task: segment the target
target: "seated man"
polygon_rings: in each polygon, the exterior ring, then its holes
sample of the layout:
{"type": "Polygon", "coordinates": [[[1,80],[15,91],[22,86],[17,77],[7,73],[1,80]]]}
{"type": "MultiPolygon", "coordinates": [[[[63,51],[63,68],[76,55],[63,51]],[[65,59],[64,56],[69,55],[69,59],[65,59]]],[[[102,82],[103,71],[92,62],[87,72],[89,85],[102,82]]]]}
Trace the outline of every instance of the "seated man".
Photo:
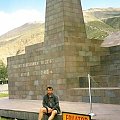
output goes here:
{"type": "Polygon", "coordinates": [[[53,94],[53,88],[51,87],[47,87],[47,93],[43,98],[43,107],[40,109],[39,116],[38,120],[42,120],[43,116],[44,113],[48,115],[49,116],[48,120],[53,120],[55,116],[55,115],[60,113],[59,101],[57,96],[53,94]]]}

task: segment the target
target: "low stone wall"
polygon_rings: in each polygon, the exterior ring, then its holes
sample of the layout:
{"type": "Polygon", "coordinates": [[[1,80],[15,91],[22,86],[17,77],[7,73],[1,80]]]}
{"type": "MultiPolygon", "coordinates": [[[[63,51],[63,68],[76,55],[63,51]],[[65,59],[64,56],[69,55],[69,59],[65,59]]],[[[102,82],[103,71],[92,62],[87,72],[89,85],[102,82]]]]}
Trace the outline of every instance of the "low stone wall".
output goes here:
{"type": "MultiPolygon", "coordinates": [[[[34,112],[24,111],[10,110],[0,109],[0,117],[7,118],[11,118],[9,119],[14,118],[18,120],[38,120],[38,113],[34,112]]],[[[62,115],[61,114],[56,116],[55,116],[54,120],[62,120],[62,115]]],[[[46,115],[44,115],[43,120],[48,120],[48,116],[46,115]]]]}
{"type": "Polygon", "coordinates": [[[37,120],[38,118],[38,113],[30,112],[23,111],[19,111],[15,110],[17,111],[12,110],[8,110],[0,109],[0,116],[2,117],[11,118],[15,118],[19,120],[19,119],[22,120],[37,120]]]}

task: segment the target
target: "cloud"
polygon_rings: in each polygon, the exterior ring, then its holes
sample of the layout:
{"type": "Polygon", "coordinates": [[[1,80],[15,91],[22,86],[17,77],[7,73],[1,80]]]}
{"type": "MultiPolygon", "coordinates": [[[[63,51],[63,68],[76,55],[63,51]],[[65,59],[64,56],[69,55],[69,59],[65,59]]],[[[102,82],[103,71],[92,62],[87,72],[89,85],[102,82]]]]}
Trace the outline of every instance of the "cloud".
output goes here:
{"type": "Polygon", "coordinates": [[[17,11],[16,11],[12,13],[7,13],[0,11],[0,35],[1,35],[7,32],[8,31],[20,26],[26,23],[30,22],[39,21],[44,22],[44,15],[43,10],[40,14],[40,11],[34,10],[19,10],[17,11]]]}

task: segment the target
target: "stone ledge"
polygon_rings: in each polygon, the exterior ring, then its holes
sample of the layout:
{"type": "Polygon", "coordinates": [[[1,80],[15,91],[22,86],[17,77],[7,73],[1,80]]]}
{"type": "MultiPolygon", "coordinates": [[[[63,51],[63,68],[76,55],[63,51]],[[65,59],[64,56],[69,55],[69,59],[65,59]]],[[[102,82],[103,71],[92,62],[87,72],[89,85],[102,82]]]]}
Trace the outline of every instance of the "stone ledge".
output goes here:
{"type": "MultiPolygon", "coordinates": [[[[38,120],[38,113],[36,112],[23,111],[11,110],[4,109],[0,109],[0,116],[4,118],[12,118],[10,119],[14,118],[15,119],[16,118],[18,120],[38,120]]],[[[56,116],[55,116],[54,120],[62,120],[62,115],[60,114],[56,116]]],[[[44,115],[43,118],[43,120],[48,120],[48,116],[46,115],[44,115]]]]}
{"type": "Polygon", "coordinates": [[[4,109],[0,109],[0,116],[2,117],[11,118],[15,118],[19,120],[37,120],[38,118],[38,113],[32,112],[23,111],[11,110],[4,109]]]}

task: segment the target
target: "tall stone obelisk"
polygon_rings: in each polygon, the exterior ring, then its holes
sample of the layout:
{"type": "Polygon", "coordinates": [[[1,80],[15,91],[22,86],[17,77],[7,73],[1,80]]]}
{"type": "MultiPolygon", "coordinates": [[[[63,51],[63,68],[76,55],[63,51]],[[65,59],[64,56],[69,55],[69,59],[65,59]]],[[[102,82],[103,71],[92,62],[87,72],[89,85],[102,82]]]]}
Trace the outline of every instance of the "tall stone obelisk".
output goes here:
{"type": "Polygon", "coordinates": [[[45,29],[45,41],[44,39],[45,47],[45,51],[44,53],[46,57],[46,59],[53,59],[52,64],[50,68],[50,64],[46,65],[46,70],[50,71],[53,74],[42,77],[42,80],[46,81],[46,85],[50,85],[54,86],[55,90],[60,97],[61,100],[65,100],[66,96],[66,90],[73,87],[79,87],[79,77],[87,75],[86,59],[85,55],[86,47],[85,41],[86,43],[86,34],[85,27],[82,10],[81,4],[80,0],[47,0],[46,3],[46,8],[45,29]]]}
{"type": "Polygon", "coordinates": [[[85,26],[83,16],[81,4],[80,0],[47,0],[46,3],[46,10],[45,27],[45,43],[46,41],[48,45],[55,44],[61,44],[65,42],[69,42],[78,43],[82,42],[83,43],[85,38],[86,38],[85,26]]]}

